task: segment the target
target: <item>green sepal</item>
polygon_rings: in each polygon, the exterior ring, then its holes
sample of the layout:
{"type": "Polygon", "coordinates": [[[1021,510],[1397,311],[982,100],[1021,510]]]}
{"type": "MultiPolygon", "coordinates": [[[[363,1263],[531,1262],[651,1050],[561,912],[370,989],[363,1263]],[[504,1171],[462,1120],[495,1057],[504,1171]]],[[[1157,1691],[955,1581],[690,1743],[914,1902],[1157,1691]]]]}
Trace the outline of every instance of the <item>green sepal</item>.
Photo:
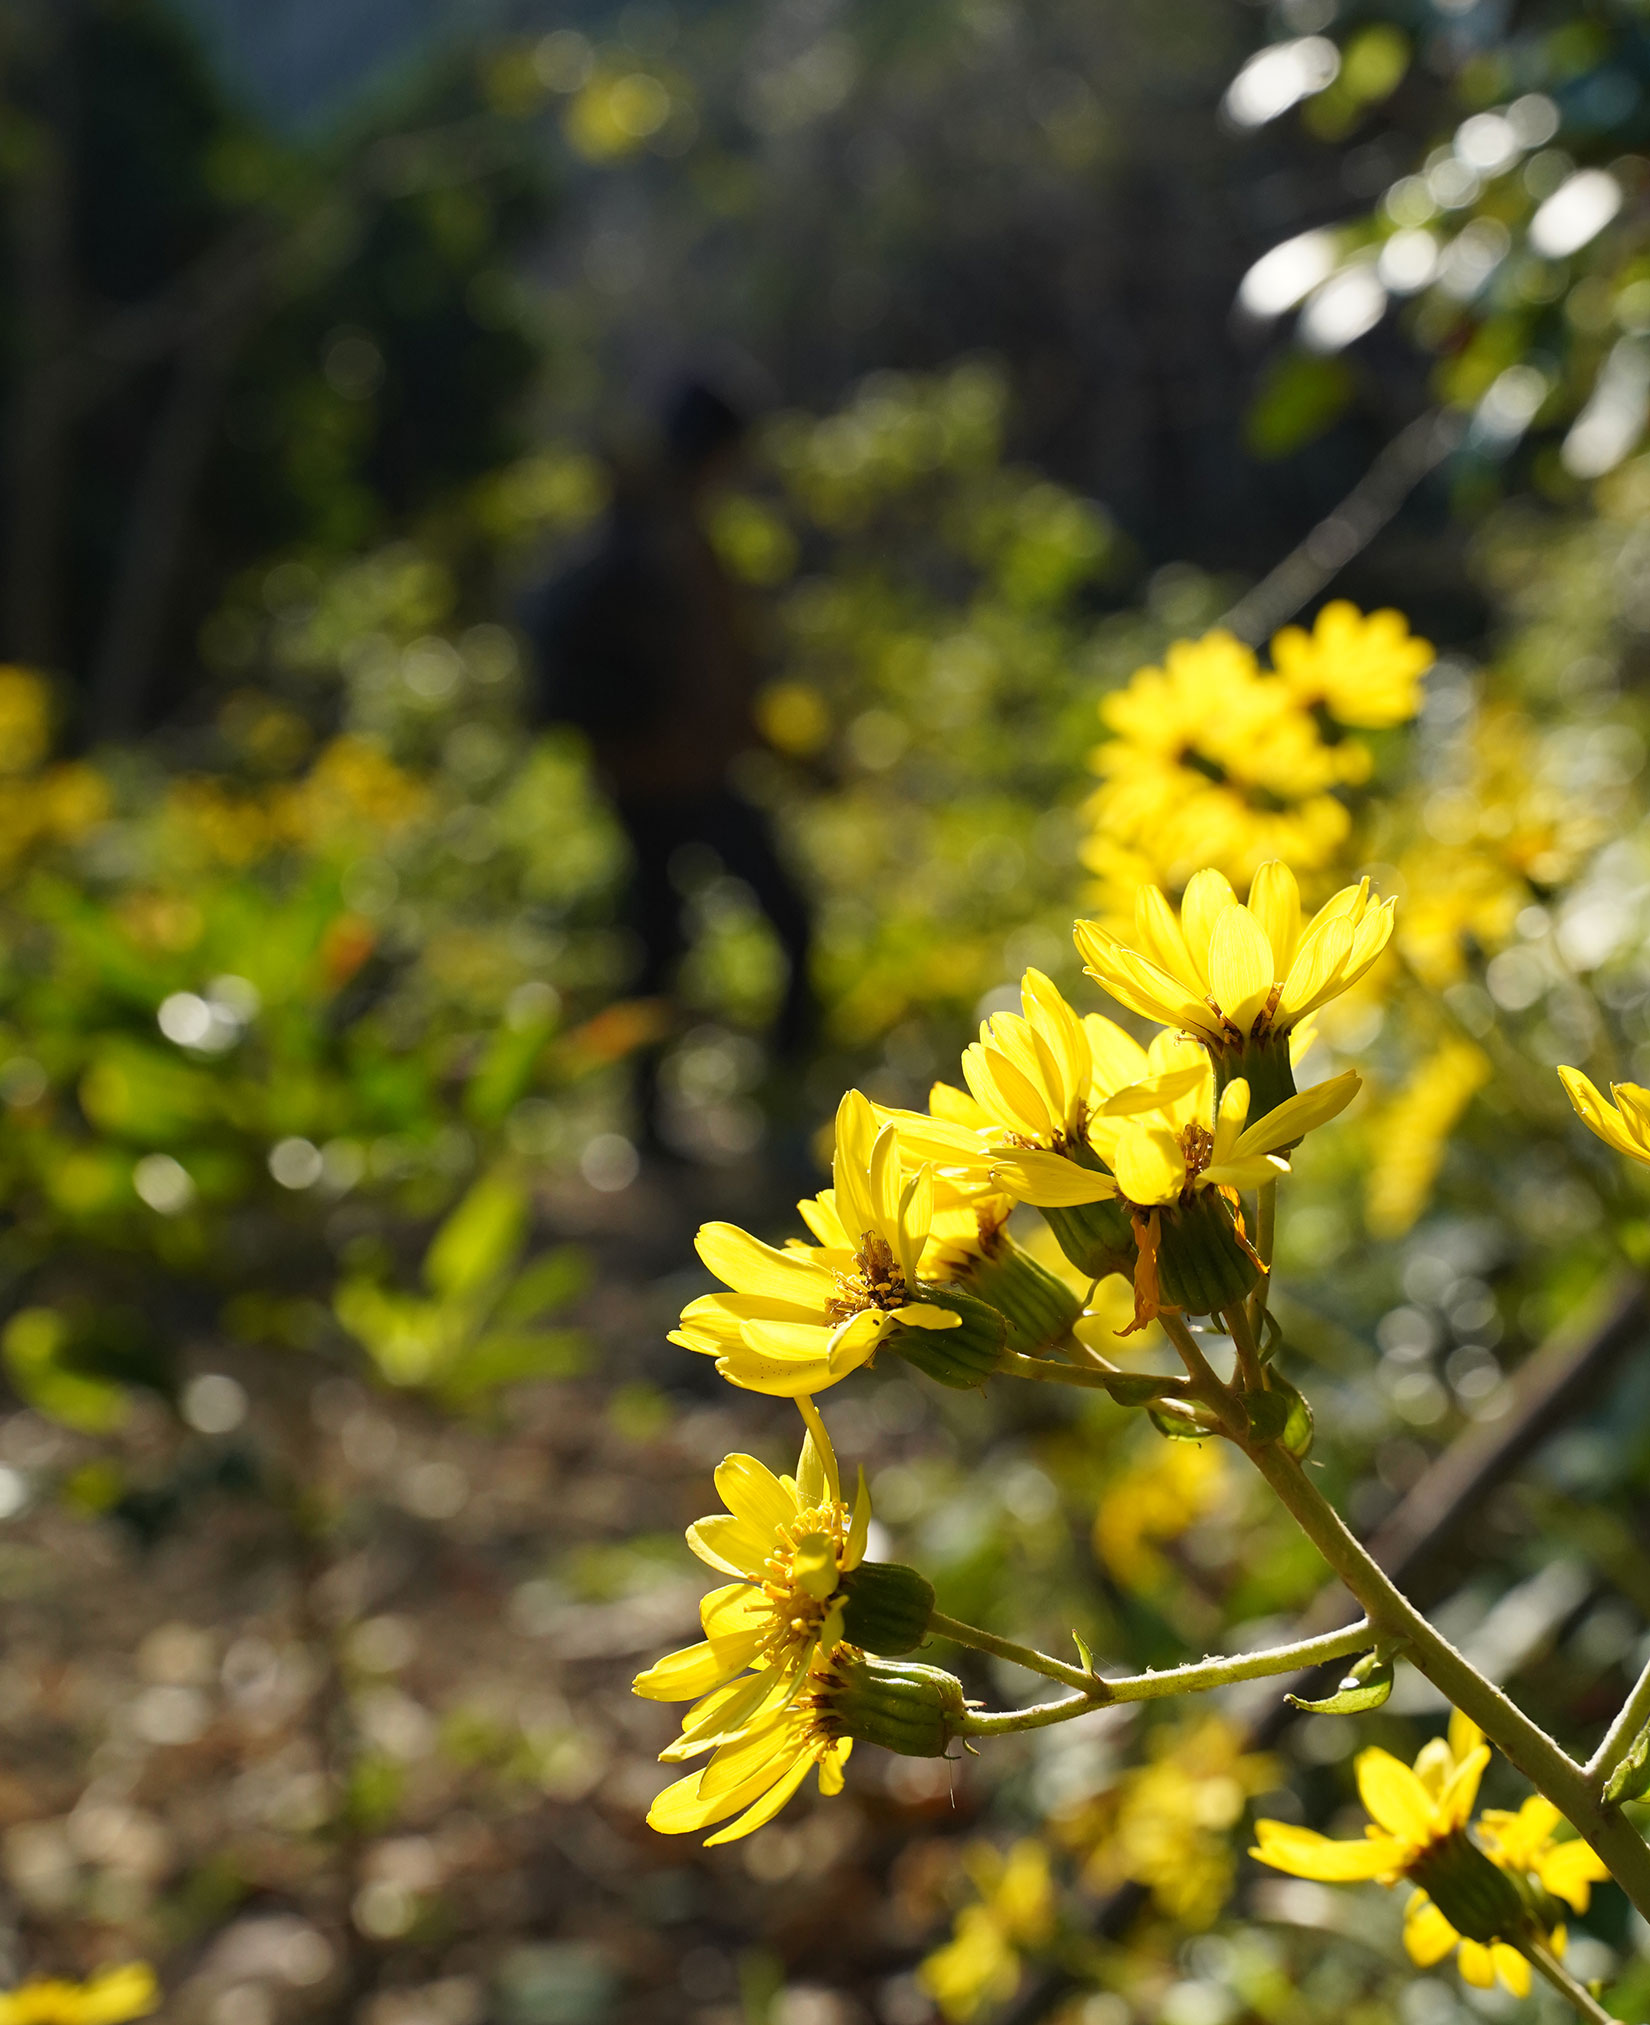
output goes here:
{"type": "Polygon", "coordinates": [[[1316,1701],[1287,1694],[1286,1700],[1297,1709],[1315,1714],[1355,1714],[1368,1712],[1382,1706],[1391,1694],[1394,1677],[1394,1661],[1373,1650],[1361,1658],[1350,1668],[1334,1694],[1316,1701]]]}
{"type": "Polygon", "coordinates": [[[1257,1121],[1296,1093],[1288,1032],[1269,1032],[1262,1038],[1246,1037],[1239,1047],[1210,1044],[1209,1051],[1215,1074],[1217,1103],[1229,1083],[1240,1078],[1246,1080],[1250,1089],[1249,1118],[1257,1121]]]}
{"type": "Polygon", "coordinates": [[[1186,1381],[1176,1376],[1119,1373],[1099,1373],[1099,1380],[1115,1403],[1127,1407],[1151,1406],[1164,1400],[1178,1400],[1184,1392],[1186,1381]]]}
{"type": "Polygon", "coordinates": [[[1266,1390],[1243,1392],[1241,1399],[1255,1440],[1264,1444],[1278,1444],[1298,1460],[1305,1457],[1312,1445],[1314,1424],[1310,1406],[1300,1391],[1275,1368],[1268,1368],[1266,1390]]]}
{"type": "Polygon", "coordinates": [[[923,1303],[948,1309],[962,1317],[960,1327],[940,1331],[900,1326],[885,1339],[886,1345],[927,1376],[954,1389],[971,1389],[980,1385],[1000,1368],[1008,1338],[1003,1316],[994,1308],[957,1285],[921,1282],[915,1296],[923,1303]]]}
{"type": "Polygon", "coordinates": [[[1006,1230],[999,1229],[978,1253],[957,1266],[957,1283],[998,1312],[1004,1319],[1008,1349],[1031,1357],[1044,1354],[1068,1335],[1082,1314],[1082,1302],[1077,1294],[1022,1247],[1006,1230]]]}
{"type": "Polygon", "coordinates": [[[841,1575],[838,1592],[844,1600],[843,1636],[852,1644],[877,1654],[897,1654],[915,1649],[927,1636],[935,1598],[934,1586],[917,1570],[906,1565],[865,1562],[841,1575]]]}
{"type": "Polygon", "coordinates": [[[1520,1936],[1537,1930],[1531,1902],[1512,1877],[1491,1860],[1461,1828],[1427,1844],[1408,1866],[1406,1876],[1427,1893],[1458,1933],[1485,1946],[1497,1941],[1516,1943],[1520,1936]]]}
{"type": "Polygon", "coordinates": [[[1163,1304],[1190,1314],[1214,1314],[1246,1298],[1262,1275],[1252,1253],[1239,1238],[1231,1209],[1217,1189],[1196,1189],[1190,1200],[1165,1207],[1161,1212],[1158,1257],[1158,1276],[1163,1304]]]}
{"type": "Polygon", "coordinates": [[[1608,1805],[1642,1797],[1650,1787],[1650,1728],[1646,1728],[1636,1739],[1607,1782],[1602,1797],[1608,1805]]]}
{"type": "MultiPolygon", "coordinates": [[[[1068,1260],[1090,1279],[1101,1279],[1117,1273],[1132,1281],[1138,1256],[1131,1213],[1121,1199],[1113,1198],[1089,1204],[1062,1207],[1042,1206],[1039,1211],[1068,1260]]],[[[1076,1148],[1072,1156],[1078,1165],[1094,1171],[1103,1171],[1101,1163],[1089,1148],[1076,1148]]]]}

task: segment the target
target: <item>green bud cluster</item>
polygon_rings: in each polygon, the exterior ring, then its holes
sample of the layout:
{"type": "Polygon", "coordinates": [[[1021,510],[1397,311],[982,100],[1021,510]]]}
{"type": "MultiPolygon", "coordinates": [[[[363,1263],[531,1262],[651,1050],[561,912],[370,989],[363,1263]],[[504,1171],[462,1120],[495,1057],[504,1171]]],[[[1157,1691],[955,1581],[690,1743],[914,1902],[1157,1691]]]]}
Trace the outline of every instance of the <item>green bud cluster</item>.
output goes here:
{"type": "Polygon", "coordinates": [[[1161,1210],[1157,1277],[1164,1304],[1192,1314],[1212,1314],[1245,1298],[1260,1278],[1260,1267],[1236,1234],[1232,1211],[1216,1189],[1197,1189],[1189,1199],[1161,1210]]]}
{"type": "Polygon", "coordinates": [[[1007,1341],[1007,1324],[996,1308],[957,1285],[922,1282],[918,1296],[923,1302],[950,1310],[961,1317],[960,1327],[936,1331],[904,1327],[891,1332],[887,1344],[923,1374],[954,1389],[976,1388],[1000,1368],[1007,1341]]]}
{"type": "Polygon", "coordinates": [[[1137,1250],[1130,1212],[1121,1201],[1114,1199],[1070,1207],[1046,1207],[1040,1212],[1068,1260],[1091,1279],[1118,1274],[1133,1279],[1137,1250]]]}
{"type": "Polygon", "coordinates": [[[978,1252],[957,1269],[958,1283],[996,1310],[1003,1317],[1008,1348],[1022,1355],[1041,1355],[1067,1336],[1083,1311],[1079,1296],[1000,1228],[978,1252]]]}

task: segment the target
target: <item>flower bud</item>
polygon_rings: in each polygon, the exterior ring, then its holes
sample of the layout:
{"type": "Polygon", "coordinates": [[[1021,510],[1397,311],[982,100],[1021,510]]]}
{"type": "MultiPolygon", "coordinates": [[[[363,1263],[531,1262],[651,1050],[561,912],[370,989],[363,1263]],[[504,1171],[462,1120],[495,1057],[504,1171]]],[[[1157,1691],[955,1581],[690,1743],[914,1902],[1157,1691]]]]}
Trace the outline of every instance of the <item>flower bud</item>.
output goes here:
{"type": "Polygon", "coordinates": [[[864,1562],[842,1575],[837,1589],[844,1603],[842,1636],[851,1644],[877,1654],[896,1654],[913,1650],[927,1636],[935,1595],[933,1585],[918,1571],[906,1565],[864,1562]]]}
{"type": "Polygon", "coordinates": [[[980,1385],[1000,1367],[1006,1344],[1006,1324],[1000,1312],[960,1287],[922,1282],[917,1293],[922,1302],[947,1309],[962,1317],[957,1328],[937,1330],[903,1327],[891,1331],[886,1343],[925,1375],[955,1389],[969,1389],[980,1385]]]}
{"type": "Polygon", "coordinates": [[[955,1281],[997,1310],[1005,1322],[1007,1347],[1018,1353],[1035,1356],[1046,1352],[1068,1335],[1082,1313],[1081,1298],[999,1227],[979,1251],[958,1262],[955,1281]]]}
{"type": "Polygon", "coordinates": [[[1463,1830],[1459,1829],[1429,1844],[1406,1872],[1409,1878],[1427,1892],[1447,1920],[1462,1936],[1485,1945],[1498,1941],[1513,1944],[1534,1926],[1534,1918],[1514,1879],[1491,1860],[1463,1830]]]}
{"type": "Polygon", "coordinates": [[[838,1734],[875,1744],[904,1756],[943,1757],[954,1737],[960,1734],[966,1705],[960,1681],[943,1670],[920,1664],[843,1655],[838,1658],[818,1699],[821,1712],[838,1734]]]}
{"type": "Polygon", "coordinates": [[[1137,1253],[1130,1212],[1122,1201],[1113,1199],[1070,1207],[1044,1207],[1040,1211],[1068,1260],[1089,1278],[1101,1278],[1116,1274],[1133,1279],[1137,1253]]]}
{"type": "Polygon", "coordinates": [[[1188,1200],[1162,1209],[1158,1255],[1158,1281],[1163,1305],[1194,1314],[1212,1314],[1245,1298],[1260,1278],[1260,1268],[1251,1250],[1239,1239],[1231,1209],[1215,1188],[1197,1189],[1188,1200]]]}

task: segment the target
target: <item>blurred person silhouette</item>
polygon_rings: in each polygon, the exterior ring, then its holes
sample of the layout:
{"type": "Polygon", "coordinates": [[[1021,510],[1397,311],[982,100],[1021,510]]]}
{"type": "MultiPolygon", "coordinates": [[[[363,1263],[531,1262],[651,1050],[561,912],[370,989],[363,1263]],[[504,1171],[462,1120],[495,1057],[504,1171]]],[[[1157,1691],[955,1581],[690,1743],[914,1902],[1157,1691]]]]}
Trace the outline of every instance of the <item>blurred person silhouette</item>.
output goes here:
{"type": "MultiPolygon", "coordinates": [[[[654,454],[615,462],[611,505],[593,552],[544,588],[528,621],[539,673],[539,715],[582,729],[633,853],[628,917],[643,953],[637,995],[668,998],[689,945],[682,883],[694,855],[708,847],[728,873],[746,884],[781,945],[789,969],[769,1040],[782,1089],[813,1039],[818,1013],[809,974],[812,931],[809,903],[781,858],[770,820],[734,783],[737,760],[762,746],[753,706],[764,675],[751,601],[725,568],[704,527],[707,499],[738,470],[747,431],[746,418],[716,387],[695,378],[680,385],[664,407],[654,454]]],[[[654,1151],[674,1151],[660,1126],[660,1047],[640,1060],[638,1096],[644,1142],[654,1151]]]]}

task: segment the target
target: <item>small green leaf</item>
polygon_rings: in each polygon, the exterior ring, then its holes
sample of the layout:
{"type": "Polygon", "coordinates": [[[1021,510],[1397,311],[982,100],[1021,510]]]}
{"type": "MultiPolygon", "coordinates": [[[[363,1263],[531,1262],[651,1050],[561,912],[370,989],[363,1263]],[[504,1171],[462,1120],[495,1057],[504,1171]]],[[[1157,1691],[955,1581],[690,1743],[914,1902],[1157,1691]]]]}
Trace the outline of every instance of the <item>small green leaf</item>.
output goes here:
{"type": "Polygon", "coordinates": [[[1193,1407],[1178,1401],[1160,1402],[1147,1408],[1148,1416],[1159,1432],[1171,1439],[1201,1442],[1211,1438],[1217,1431],[1214,1424],[1204,1419],[1193,1407]]]}
{"type": "Polygon", "coordinates": [[[1257,1441],[1268,1444],[1274,1443],[1282,1439],[1289,1417],[1289,1401],[1280,1391],[1247,1391],[1242,1394],[1242,1401],[1252,1433],[1257,1441]]]}
{"type": "Polygon", "coordinates": [[[1185,1382],[1175,1377],[1156,1377],[1142,1374],[1108,1373],[1104,1375],[1105,1389],[1118,1404],[1128,1407],[1151,1405],[1159,1401],[1177,1398],[1183,1389],[1185,1382]]]}
{"type": "Polygon", "coordinates": [[[1098,1671],[1091,1651],[1087,1643],[1075,1629],[1072,1632],[1073,1641],[1085,1670],[1092,1675],[1098,1671]]]}
{"type": "Polygon", "coordinates": [[[1266,1443],[1278,1443],[1299,1460],[1311,1449],[1314,1428],[1310,1406],[1298,1389],[1274,1367],[1268,1367],[1266,1391],[1244,1392],[1242,1401],[1256,1440],[1266,1443]]]}
{"type": "Polygon", "coordinates": [[[1290,1695],[1286,1697],[1292,1706],[1309,1713],[1330,1714],[1353,1714],[1367,1712],[1383,1705],[1392,1691],[1394,1672],[1392,1660],[1372,1651],[1356,1662],[1346,1675],[1335,1693],[1321,1700],[1310,1700],[1290,1695]]]}
{"type": "Polygon", "coordinates": [[[1650,1787],[1650,1727],[1639,1735],[1612,1774],[1604,1790],[1603,1799],[1610,1804],[1642,1797],[1650,1787]]]}

